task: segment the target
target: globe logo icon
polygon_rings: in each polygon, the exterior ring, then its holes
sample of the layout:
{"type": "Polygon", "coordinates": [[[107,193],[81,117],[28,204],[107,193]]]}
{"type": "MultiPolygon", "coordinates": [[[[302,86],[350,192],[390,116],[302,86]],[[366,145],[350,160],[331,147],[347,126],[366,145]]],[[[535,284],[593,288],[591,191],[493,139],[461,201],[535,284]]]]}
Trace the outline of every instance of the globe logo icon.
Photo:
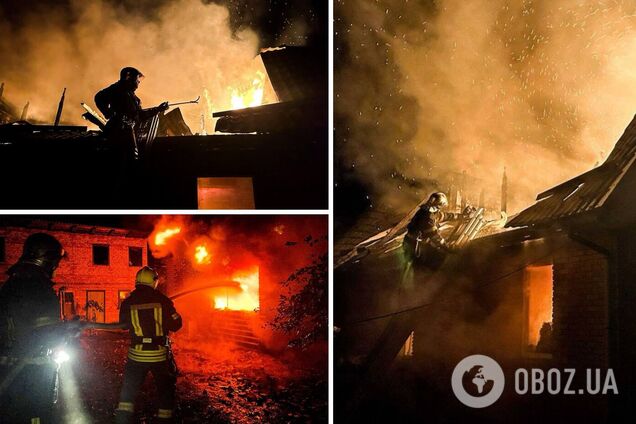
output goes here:
{"type": "Polygon", "coordinates": [[[451,381],[453,392],[460,402],[472,408],[481,408],[489,406],[498,400],[503,392],[505,381],[504,373],[498,363],[488,356],[482,355],[471,355],[458,363],[453,372],[451,381]]]}

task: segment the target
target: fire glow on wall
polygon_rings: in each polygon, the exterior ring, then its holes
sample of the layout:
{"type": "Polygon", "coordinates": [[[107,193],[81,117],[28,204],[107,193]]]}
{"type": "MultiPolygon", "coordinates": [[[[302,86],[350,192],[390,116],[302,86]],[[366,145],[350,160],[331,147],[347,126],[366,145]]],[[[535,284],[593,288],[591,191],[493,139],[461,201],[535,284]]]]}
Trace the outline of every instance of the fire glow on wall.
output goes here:
{"type": "Polygon", "coordinates": [[[535,350],[543,350],[539,348],[543,338],[543,344],[547,343],[547,339],[551,332],[553,309],[553,272],[552,265],[547,265],[543,266],[530,266],[526,268],[525,283],[525,302],[527,314],[527,332],[526,345],[535,350]]]}

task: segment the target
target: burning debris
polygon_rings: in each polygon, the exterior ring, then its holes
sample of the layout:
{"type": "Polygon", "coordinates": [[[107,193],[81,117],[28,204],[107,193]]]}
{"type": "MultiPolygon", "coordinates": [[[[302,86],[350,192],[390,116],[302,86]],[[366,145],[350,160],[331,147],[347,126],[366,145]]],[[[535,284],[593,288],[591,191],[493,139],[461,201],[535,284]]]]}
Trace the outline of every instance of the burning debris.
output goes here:
{"type": "MultiPolygon", "coordinates": [[[[50,301],[63,306],[64,325],[113,330],[109,333],[93,330],[84,333],[76,344],[70,336],[64,360],[69,364],[60,372],[60,402],[53,412],[70,420],[110,421],[116,406],[118,415],[131,414],[133,406],[124,396],[117,407],[124,359],[148,351],[139,347],[162,342],[172,322],[179,332],[157,350],[172,348],[180,371],[177,380],[178,405],[173,412],[165,409],[165,398],[160,396],[159,414],[173,413],[186,422],[216,421],[221,422],[304,421],[327,422],[327,263],[326,218],[321,216],[251,216],[247,217],[165,216],[156,220],[151,231],[142,236],[131,230],[40,221],[27,217],[8,220],[13,226],[0,227],[0,244],[10,259],[20,258],[21,240],[34,232],[50,232],[63,240],[59,252],[69,252],[72,258],[59,267],[64,286],[54,288],[61,298],[50,301]],[[106,274],[106,282],[86,281],[86,275],[99,274],[84,261],[92,252],[94,265],[108,263],[108,267],[95,268],[106,274]],[[167,308],[147,310],[148,302],[139,297],[157,295],[157,288],[172,300],[161,297],[167,308]],[[80,316],[93,323],[78,320],[72,294],[87,299],[86,314],[80,316]],[[140,342],[131,345],[130,336],[117,331],[126,321],[140,342]],[[146,266],[144,250],[147,241],[150,251],[147,259],[153,267],[146,266]],[[114,274],[112,270],[126,271],[126,276],[114,274]],[[176,310],[164,317],[161,311],[170,309],[176,310]],[[81,284],[74,282],[82,274],[81,284]],[[5,240],[11,241],[5,250],[5,240]]],[[[138,419],[144,420],[156,413],[157,401],[146,393],[142,395],[144,402],[136,412],[138,419]]],[[[47,239],[58,240],[45,233],[47,239]]],[[[128,369],[126,376],[134,378],[128,369]]]]}
{"type": "MultiPolygon", "coordinates": [[[[630,408],[633,376],[625,367],[633,354],[633,349],[617,342],[615,330],[622,340],[634,338],[636,327],[630,324],[618,330],[611,329],[612,320],[631,318],[622,299],[633,279],[635,214],[623,206],[634,201],[636,134],[636,121],[634,117],[603,163],[537,195],[537,202],[494,226],[496,230],[470,238],[459,251],[448,252],[436,266],[409,257],[405,239],[419,212],[414,210],[397,224],[369,238],[335,263],[335,310],[337,371],[335,384],[344,395],[338,402],[340,418],[391,416],[402,413],[405,421],[428,417],[434,409],[433,422],[467,422],[472,415],[456,408],[455,397],[449,393],[448,378],[459,360],[478,351],[496,358],[503,369],[531,368],[544,371],[556,367],[620,369],[628,394],[610,398],[581,396],[567,403],[556,397],[546,406],[544,398],[526,399],[502,398],[493,412],[478,416],[488,423],[501,414],[521,422],[570,418],[575,410],[575,420],[610,422],[630,408]],[[417,403],[412,401],[414,392],[418,393],[417,403]]],[[[466,217],[462,223],[438,235],[447,241],[462,227],[470,234],[471,219],[466,217]]],[[[426,219],[436,221],[428,201],[426,219]]]]}
{"type": "MultiPolygon", "coordinates": [[[[6,197],[13,207],[28,207],[31,202],[59,208],[149,208],[153,207],[217,209],[290,208],[319,209],[327,204],[327,70],[326,39],[298,42],[265,49],[253,30],[231,26],[226,6],[197,0],[183,0],[157,4],[141,10],[118,8],[106,2],[63,5],[74,26],[52,14],[47,27],[32,26],[29,19],[8,26],[0,16],[2,39],[41,38],[48,40],[8,52],[1,46],[3,72],[15,100],[37,92],[37,100],[30,99],[29,122],[18,122],[19,112],[2,97],[0,121],[13,124],[0,127],[3,138],[3,156],[8,162],[37,162],[34,170],[12,179],[6,197]],[[30,75],[29,81],[24,80],[23,66],[51,53],[59,52],[60,57],[34,69],[47,69],[45,89],[42,76],[30,75]],[[32,183],[47,180],[43,175],[74,169],[58,178],[68,182],[54,195],[32,183]],[[121,69],[120,81],[98,92],[124,64],[135,64],[121,69]],[[61,100],[50,100],[57,83],[66,88],[61,100]],[[113,28],[108,37],[90,28],[113,28]],[[81,205],[73,202],[84,192],[100,194],[82,196],[81,205]],[[196,100],[171,103],[164,100],[189,98],[196,100]],[[160,106],[142,110],[140,98],[147,104],[160,106]],[[142,85],[140,68],[148,75],[142,85]],[[37,124],[55,122],[50,128],[37,124]],[[79,75],[71,69],[87,70],[79,75]],[[90,100],[96,91],[95,106],[90,100]]],[[[313,19],[304,10],[294,22],[309,32],[314,25],[325,25],[327,20],[301,25],[303,19],[313,19]]],[[[310,6],[309,12],[317,8],[326,12],[325,4],[310,6]]]]}

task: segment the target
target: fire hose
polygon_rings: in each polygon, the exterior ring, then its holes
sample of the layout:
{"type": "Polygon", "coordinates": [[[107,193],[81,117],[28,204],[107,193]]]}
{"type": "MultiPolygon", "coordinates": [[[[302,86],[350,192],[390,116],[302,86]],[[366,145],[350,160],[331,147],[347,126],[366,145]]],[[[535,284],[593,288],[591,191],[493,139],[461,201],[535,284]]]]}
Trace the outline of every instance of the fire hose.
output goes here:
{"type": "MultiPolygon", "coordinates": [[[[62,350],[58,350],[57,355],[55,351],[48,355],[37,355],[42,348],[39,346],[27,355],[20,358],[15,358],[15,361],[5,361],[7,365],[13,365],[12,369],[0,384],[0,397],[20,373],[26,365],[42,365],[53,362],[59,365],[69,359],[67,354],[62,350]]],[[[106,330],[125,329],[127,325],[120,323],[103,323],[80,321],[72,321],[53,324],[55,326],[63,326],[68,333],[73,333],[80,332],[86,329],[95,329],[106,330]]],[[[204,286],[178,293],[169,297],[173,300],[188,294],[198,291],[216,287],[238,287],[239,283],[235,281],[225,281],[223,282],[204,286]]],[[[2,361],[0,356],[0,364],[5,365],[2,361]]]]}

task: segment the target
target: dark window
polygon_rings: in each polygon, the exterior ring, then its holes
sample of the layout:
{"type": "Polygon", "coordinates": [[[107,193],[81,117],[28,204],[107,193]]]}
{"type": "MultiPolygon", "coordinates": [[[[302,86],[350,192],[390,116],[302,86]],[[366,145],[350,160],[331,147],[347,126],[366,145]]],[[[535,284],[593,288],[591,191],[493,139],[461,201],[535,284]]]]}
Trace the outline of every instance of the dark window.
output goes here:
{"type": "Polygon", "coordinates": [[[109,265],[109,246],[105,245],[93,245],[93,263],[96,265],[109,265]]]}
{"type": "Polygon", "coordinates": [[[0,262],[5,262],[6,260],[5,237],[0,237],[0,262]]]}
{"type": "Polygon", "coordinates": [[[138,267],[142,266],[143,262],[143,250],[142,248],[134,247],[129,247],[129,266],[138,266],[138,267]]]}

